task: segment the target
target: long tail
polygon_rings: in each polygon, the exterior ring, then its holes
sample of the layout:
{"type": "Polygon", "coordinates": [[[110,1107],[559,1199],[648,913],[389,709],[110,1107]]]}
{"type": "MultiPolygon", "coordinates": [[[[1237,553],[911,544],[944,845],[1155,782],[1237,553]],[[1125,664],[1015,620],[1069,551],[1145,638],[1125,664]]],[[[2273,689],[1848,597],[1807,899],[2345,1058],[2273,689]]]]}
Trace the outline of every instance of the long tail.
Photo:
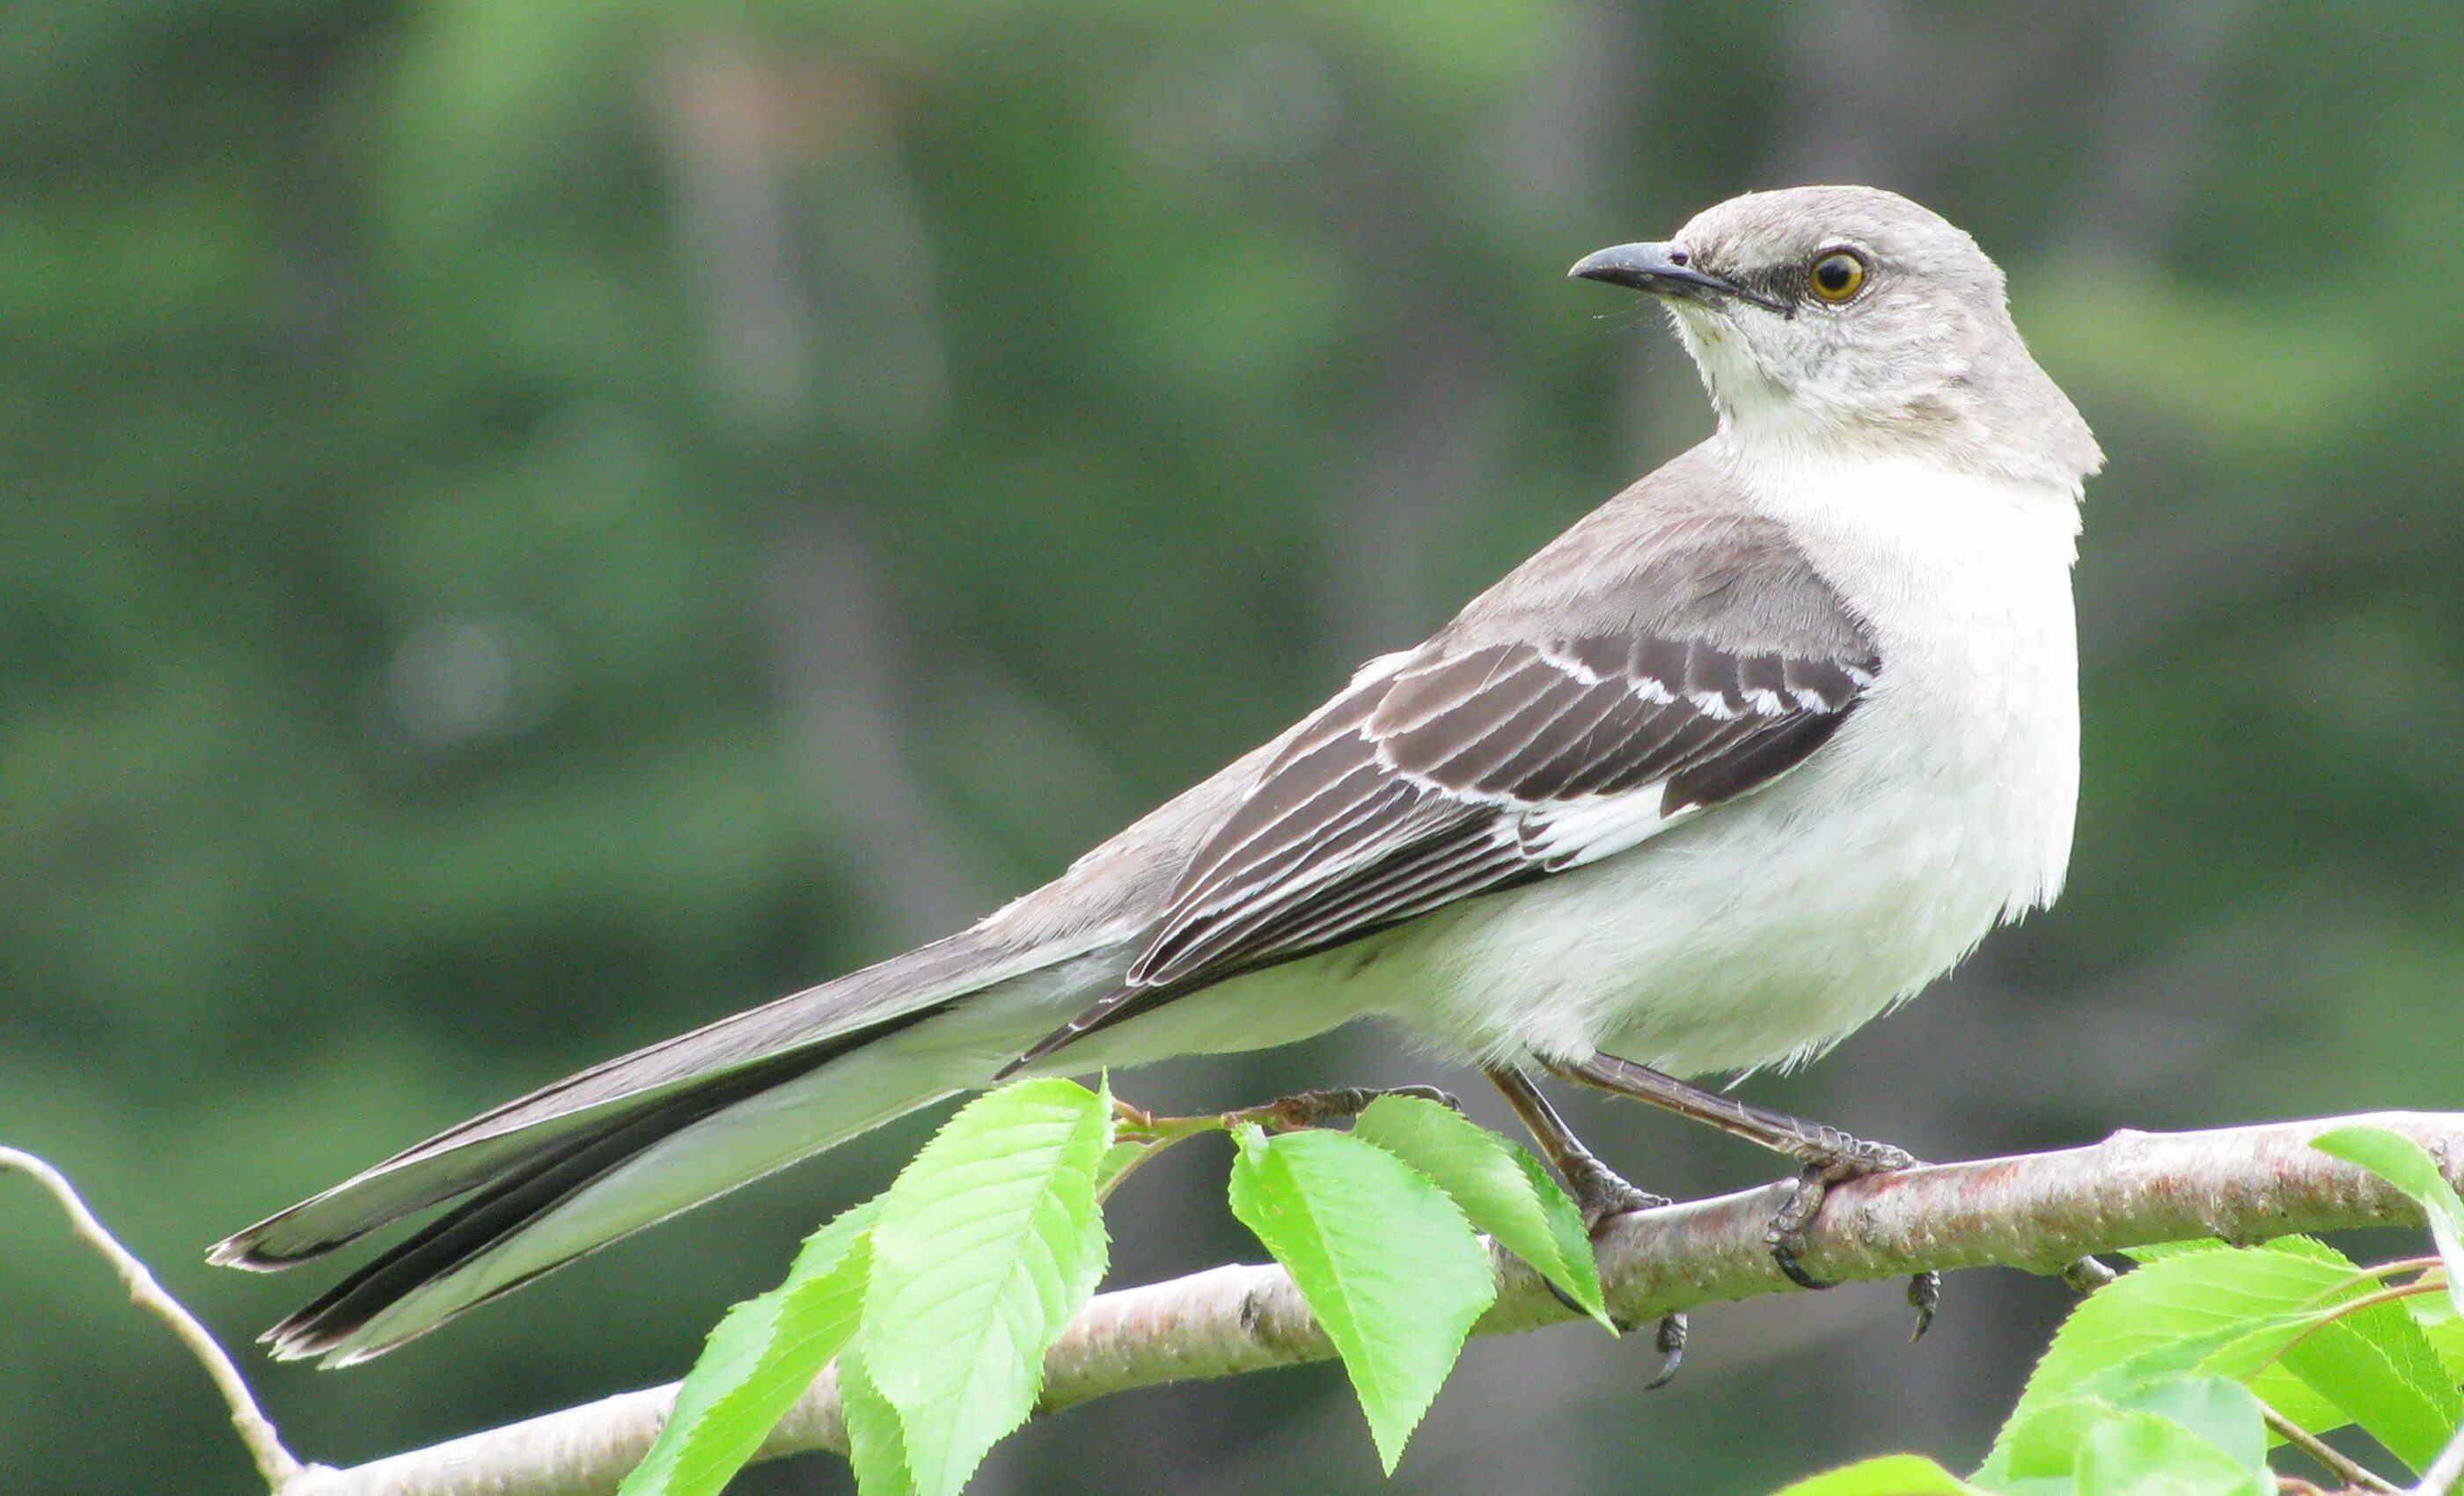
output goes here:
{"type": "Polygon", "coordinates": [[[331,1367],[386,1352],[479,1304],[628,1234],[953,1092],[986,1085],[998,1069],[1117,971],[1100,953],[1056,963],[1048,954],[999,952],[971,932],[590,1068],[447,1131],[216,1245],[213,1262],[267,1271],[320,1255],[389,1222],[448,1200],[453,1207],[263,1335],[279,1359],[320,1357],[331,1367]]]}

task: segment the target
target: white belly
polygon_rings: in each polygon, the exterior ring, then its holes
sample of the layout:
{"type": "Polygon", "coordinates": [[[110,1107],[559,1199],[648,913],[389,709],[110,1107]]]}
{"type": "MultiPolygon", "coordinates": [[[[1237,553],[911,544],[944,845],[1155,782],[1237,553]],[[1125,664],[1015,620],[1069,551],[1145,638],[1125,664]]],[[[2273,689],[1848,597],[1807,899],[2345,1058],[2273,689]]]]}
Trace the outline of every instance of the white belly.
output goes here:
{"type": "MultiPolygon", "coordinates": [[[[2076,656],[2068,574],[2075,512],[2068,500],[1877,463],[1847,484],[1832,470],[1817,512],[1786,514],[1816,565],[1873,629],[1883,663],[1869,697],[1832,741],[1776,784],[1709,810],[1615,858],[1444,913],[1364,976],[1383,979],[1379,1004],[1444,1047],[1499,1057],[1524,1052],[1576,1059],[1600,1048],[1685,1075],[1746,1069],[1809,1058],[1945,972],[1998,922],[2052,900],[2067,861],[2077,792],[2076,656]]],[[[1772,486],[1812,493],[1782,473],[1772,486]]]]}

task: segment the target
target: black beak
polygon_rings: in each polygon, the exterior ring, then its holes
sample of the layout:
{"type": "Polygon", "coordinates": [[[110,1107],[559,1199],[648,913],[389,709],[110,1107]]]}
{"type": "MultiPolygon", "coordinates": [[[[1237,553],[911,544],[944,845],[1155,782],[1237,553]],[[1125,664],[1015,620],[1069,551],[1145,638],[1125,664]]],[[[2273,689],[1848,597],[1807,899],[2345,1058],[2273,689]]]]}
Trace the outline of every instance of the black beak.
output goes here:
{"type": "Polygon", "coordinates": [[[1577,261],[1569,271],[1570,277],[1591,279],[1647,293],[1697,296],[1706,293],[1734,296],[1741,290],[1731,282],[1691,267],[1687,252],[1669,243],[1636,243],[1603,249],[1577,261]]]}

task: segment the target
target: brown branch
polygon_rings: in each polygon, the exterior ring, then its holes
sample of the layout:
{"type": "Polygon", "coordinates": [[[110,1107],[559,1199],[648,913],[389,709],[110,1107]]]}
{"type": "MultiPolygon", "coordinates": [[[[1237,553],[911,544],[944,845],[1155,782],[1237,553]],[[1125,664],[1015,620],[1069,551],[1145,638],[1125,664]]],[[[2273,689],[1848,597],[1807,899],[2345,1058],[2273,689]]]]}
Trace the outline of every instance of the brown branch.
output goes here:
{"type": "Polygon", "coordinates": [[[0,1171],[14,1171],[32,1177],[53,1196],[70,1219],[73,1234],[110,1263],[134,1305],[165,1322],[206,1370],[227,1405],[232,1423],[269,1487],[278,1491],[303,1468],[283,1445],[276,1431],[255,1402],[237,1368],[203,1325],[163,1288],[147,1267],[102,1226],[63,1175],[37,1156],[0,1145],[0,1171]]]}
{"type": "MultiPolygon", "coordinates": [[[[2464,1178],[2464,1114],[2386,1113],[2167,1135],[2126,1132],[2084,1149],[1936,1166],[1851,1182],[1832,1191],[1803,1265],[1828,1281],[1896,1279],[1925,1267],[2008,1266],[2055,1275],[2085,1254],[2211,1235],[2237,1242],[2421,1220],[2395,1189],[2306,1145],[2326,1128],[2365,1122],[2390,1127],[2426,1146],[2452,1178],[2464,1178]]],[[[1332,1353],[1285,1272],[1273,1266],[1234,1265],[1097,1296],[1048,1353],[1044,1407],[1048,1411],[1132,1388],[1327,1359],[1332,1353]]],[[[576,1496],[611,1491],[654,1437],[676,1389],[641,1390],[346,1470],[307,1470],[284,1496],[576,1496]]],[[[1702,1304],[1795,1290],[1771,1261],[1763,1235],[1783,1185],[1624,1216],[1603,1232],[1599,1253],[1610,1307],[1621,1323],[1639,1324],[1702,1304]]],[[[764,1457],[846,1445],[833,1372],[825,1371],[764,1444],[764,1457]]],[[[1475,1334],[1518,1332],[1573,1317],[1519,1262],[1500,1262],[1501,1293],[1475,1334]]]]}

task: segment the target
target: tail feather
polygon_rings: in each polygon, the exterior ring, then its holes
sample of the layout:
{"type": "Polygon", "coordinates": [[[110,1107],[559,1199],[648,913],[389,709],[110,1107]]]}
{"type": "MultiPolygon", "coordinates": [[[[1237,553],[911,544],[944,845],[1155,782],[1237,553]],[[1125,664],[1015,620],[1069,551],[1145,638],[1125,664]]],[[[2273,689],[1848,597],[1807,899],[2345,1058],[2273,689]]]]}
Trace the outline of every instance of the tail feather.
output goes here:
{"type": "MultiPolygon", "coordinates": [[[[429,1285],[444,1281],[539,1222],[590,1185],[681,1132],[739,1101],[805,1074],[878,1034],[869,1031],[831,1045],[800,1050],[713,1078],[708,1083],[643,1104],[582,1133],[537,1150],[461,1204],[352,1274],[311,1304],[278,1323],[260,1337],[282,1360],[332,1354],[339,1365],[390,1348],[616,1239],[608,1236],[473,1292],[372,1345],[361,1345],[363,1334],[429,1285]]],[[[928,1015],[921,1013],[892,1021],[902,1026],[928,1015]]]]}
{"type": "Polygon", "coordinates": [[[443,1214],[264,1334],[275,1356],[348,1364],[383,1353],[565,1263],[920,1106],[989,1082],[999,1064],[1116,975],[1124,957],[1106,951],[1011,952],[962,947],[964,935],[579,1074],[441,1134],[220,1243],[213,1259],[244,1267],[280,1268],[437,1203],[451,1203],[443,1214]]]}
{"type": "Polygon", "coordinates": [[[835,1041],[909,1014],[926,1011],[1037,964],[1030,954],[1004,959],[968,933],[928,945],[907,955],[600,1064],[454,1126],[312,1198],[245,1228],[210,1249],[209,1260],[221,1265],[272,1271],[324,1254],[381,1226],[517,1174],[665,1096],[691,1093],[727,1072],[759,1067],[783,1056],[812,1050],[826,1059],[835,1041]]]}

